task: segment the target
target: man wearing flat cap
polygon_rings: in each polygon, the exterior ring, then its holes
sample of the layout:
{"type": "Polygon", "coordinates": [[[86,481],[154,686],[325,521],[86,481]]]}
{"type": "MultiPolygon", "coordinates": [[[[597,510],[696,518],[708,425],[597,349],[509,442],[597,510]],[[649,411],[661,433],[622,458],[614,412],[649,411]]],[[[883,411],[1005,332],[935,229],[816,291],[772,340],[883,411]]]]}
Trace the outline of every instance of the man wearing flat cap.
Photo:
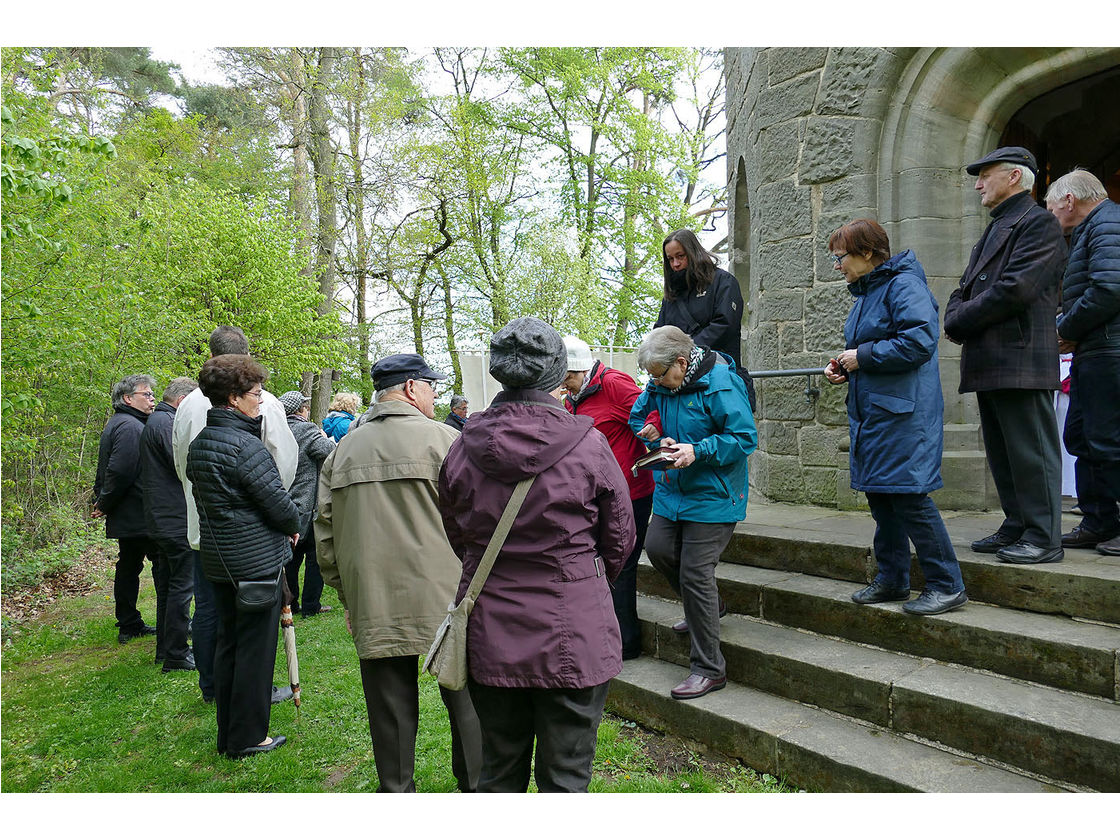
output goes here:
{"type": "Polygon", "coordinates": [[[1003,562],[1027,564],[1061,561],[1061,456],[1052,393],[1059,386],[1057,337],[1055,327],[1059,286],[1068,252],[1057,220],[1034,201],[1031,192],[1038,167],[1033,154],[1021,147],[1002,147],[966,167],[968,174],[975,176],[981,204],[991,212],[991,221],[971,253],[968,266],[946,306],[944,324],[946,337],[962,346],[960,393],[976,392],[987,459],[1006,518],[996,533],[972,543],[972,551],[995,554],[1003,562]]]}
{"type": "MultiPolygon", "coordinates": [[[[447,376],[431,369],[418,353],[389,355],[372,366],[371,375],[376,392],[374,403],[324,461],[318,488],[318,514],[314,523],[319,565],[325,583],[337,590],[358,655],[380,792],[415,792],[414,767],[418,717],[418,657],[426,653],[453,599],[462,568],[447,539],[439,512],[437,484],[442,463],[458,432],[434,420],[435,383],[447,376]]],[[[461,791],[476,790],[481,762],[481,738],[478,721],[468,692],[439,688],[449,715],[452,735],[452,769],[461,791]]]]}

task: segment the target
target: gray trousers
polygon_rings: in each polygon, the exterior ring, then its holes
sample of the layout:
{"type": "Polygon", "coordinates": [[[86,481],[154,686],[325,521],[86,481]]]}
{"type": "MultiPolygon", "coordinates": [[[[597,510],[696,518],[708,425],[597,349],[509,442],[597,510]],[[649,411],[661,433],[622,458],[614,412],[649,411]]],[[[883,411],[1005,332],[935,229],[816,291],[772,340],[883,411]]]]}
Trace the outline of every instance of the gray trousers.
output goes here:
{"type": "Polygon", "coordinates": [[[1059,547],[1061,536],[1061,453],[1052,391],[1031,389],[1003,389],[977,392],[982,432],[988,464],[1006,517],[998,531],[1005,536],[1047,549],[1059,547]]]}
{"type": "Polygon", "coordinates": [[[690,672],[713,679],[726,676],[726,664],[720,649],[718,591],[715,579],[715,568],[734,531],[734,523],[707,523],[670,520],[654,513],[648,527],[645,544],[646,553],[654,567],[665,576],[671,586],[681,597],[690,637],[690,672]]]}
{"type": "MultiPolygon", "coordinates": [[[[375,761],[379,782],[378,792],[415,792],[415,749],[419,718],[418,655],[359,660],[375,761]]],[[[452,769],[460,791],[472,792],[477,788],[482,759],[482,741],[479,723],[468,690],[450,691],[440,687],[440,694],[449,716],[452,740],[452,769]]]]}

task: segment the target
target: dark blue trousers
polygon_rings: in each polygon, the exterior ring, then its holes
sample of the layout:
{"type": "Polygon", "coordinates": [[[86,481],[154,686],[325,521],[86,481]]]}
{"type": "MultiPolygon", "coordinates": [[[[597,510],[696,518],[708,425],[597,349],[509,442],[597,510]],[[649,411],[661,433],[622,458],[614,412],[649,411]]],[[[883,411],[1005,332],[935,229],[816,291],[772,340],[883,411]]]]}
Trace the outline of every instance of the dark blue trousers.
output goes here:
{"type": "Polygon", "coordinates": [[[873,542],[873,548],[879,571],[874,581],[884,586],[894,589],[910,589],[911,556],[909,542],[913,541],[919,565],[926,580],[926,588],[942,593],[952,594],[962,591],[964,587],[958,562],[947,531],[936,506],[927,494],[900,494],[866,493],[870,509],[877,526],[873,542]]]}
{"type": "Polygon", "coordinates": [[[194,656],[199,677],[199,686],[204,699],[211,700],[215,698],[214,675],[214,663],[217,640],[217,630],[218,620],[213,583],[203,574],[199,550],[192,550],[194,561],[194,594],[195,604],[192,622],[192,636],[194,656]]]}
{"type": "Polygon", "coordinates": [[[1096,533],[1111,537],[1120,532],[1120,409],[1120,354],[1105,353],[1086,357],[1075,356],[1070,373],[1070,403],[1063,435],[1067,451],[1076,457],[1075,471],[1078,502],[1083,514],[1082,526],[1096,533]]]}

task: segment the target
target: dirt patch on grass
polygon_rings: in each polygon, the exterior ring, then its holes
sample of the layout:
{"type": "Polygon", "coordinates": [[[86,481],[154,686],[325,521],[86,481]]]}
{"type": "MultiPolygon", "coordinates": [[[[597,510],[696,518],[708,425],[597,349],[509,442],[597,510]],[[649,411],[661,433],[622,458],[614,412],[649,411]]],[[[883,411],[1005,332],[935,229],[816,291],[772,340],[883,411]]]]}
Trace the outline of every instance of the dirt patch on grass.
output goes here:
{"type": "Polygon", "coordinates": [[[703,746],[683,739],[677,736],[651,730],[633,722],[604,713],[604,719],[615,720],[619,725],[620,737],[636,742],[639,751],[650,766],[652,772],[661,775],[671,776],[689,772],[699,772],[718,779],[729,779],[741,765],[737,760],[727,756],[702,752],[703,746]]]}
{"type": "Polygon", "coordinates": [[[90,547],[80,554],[66,570],[46,578],[36,586],[3,592],[0,598],[0,608],[6,620],[13,625],[20,625],[37,618],[60,598],[79,597],[101,588],[106,577],[111,571],[116,561],[116,546],[112,542],[90,547]]]}

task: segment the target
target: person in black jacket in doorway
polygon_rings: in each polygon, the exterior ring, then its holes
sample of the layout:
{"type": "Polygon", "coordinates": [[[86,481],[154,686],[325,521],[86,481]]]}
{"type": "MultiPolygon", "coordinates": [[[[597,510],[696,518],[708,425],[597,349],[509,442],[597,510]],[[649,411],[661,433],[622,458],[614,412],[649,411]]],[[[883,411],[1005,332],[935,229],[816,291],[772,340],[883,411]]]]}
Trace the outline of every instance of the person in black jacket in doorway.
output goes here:
{"type": "Polygon", "coordinates": [[[663,243],[663,300],[654,328],[670,325],[678,327],[690,336],[696,345],[731,355],[737,371],[744,381],[753,412],[756,404],[753,382],[741,363],[741,322],[743,314],[743,300],[737,279],[729,272],[717,267],[716,257],[704,249],[693,231],[681,228],[667,236],[663,243]]]}
{"type": "Polygon", "coordinates": [[[172,428],[177,407],[184,398],[198,387],[196,381],[188,377],[179,377],[169,383],[142,432],[139,443],[140,477],[148,535],[157,543],[159,553],[152,572],[155,578],[157,602],[156,663],[162,663],[164,673],[179,670],[195,671],[195,660],[188,642],[190,604],[194,589],[194,572],[193,553],[187,539],[186,500],[182,485],[175,470],[172,446],[172,428]]]}
{"type": "Polygon", "coordinates": [[[139,636],[156,634],[156,628],[145,623],[137,607],[140,575],[145,557],[152,563],[154,578],[157,547],[148,535],[139,476],[139,443],[142,431],[155,406],[155,379],[149,375],[138,374],[125,377],[113,386],[111,396],[114,412],[101,434],[96,475],[93,491],[93,517],[106,519],[106,537],[119,540],[119,556],[115,567],[113,590],[119,643],[123,644],[139,636]]]}
{"type": "Polygon", "coordinates": [[[261,440],[260,402],[266,369],[247,355],[214,356],[204,364],[199,376],[200,389],[214,406],[207,412],[207,424],[189,446],[186,469],[199,514],[201,559],[204,573],[213,584],[219,622],[214,668],[219,752],[235,758],[271,750],[285,743],[284,735],[268,736],[271,701],[271,679],[275,661],[282,586],[281,571],[299,537],[299,511],[283,484],[275,462],[261,440]],[[274,581],[274,600],[269,608],[252,612],[238,603],[239,581],[274,581]]]}

